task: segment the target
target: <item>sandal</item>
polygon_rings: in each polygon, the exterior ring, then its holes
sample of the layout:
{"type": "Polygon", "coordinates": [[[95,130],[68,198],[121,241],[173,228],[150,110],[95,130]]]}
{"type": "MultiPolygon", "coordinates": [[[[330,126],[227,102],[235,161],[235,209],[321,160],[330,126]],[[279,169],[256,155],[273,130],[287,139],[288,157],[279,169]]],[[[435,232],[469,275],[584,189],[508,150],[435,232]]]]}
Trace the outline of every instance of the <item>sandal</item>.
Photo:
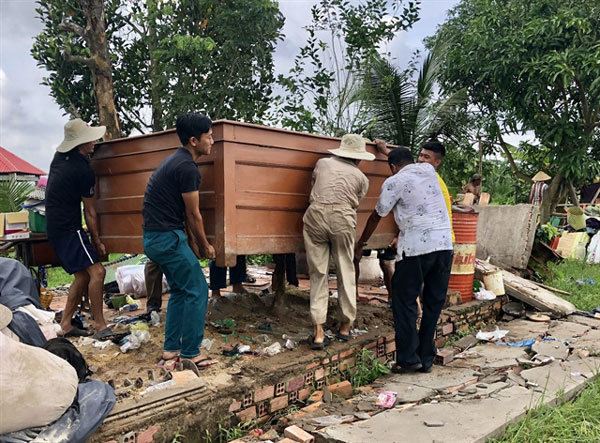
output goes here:
{"type": "Polygon", "coordinates": [[[71,337],[88,337],[90,334],[86,330],[73,326],[72,329],[65,333],[61,334],[56,334],[60,337],[66,338],[71,337]]]}
{"type": "Polygon", "coordinates": [[[341,332],[337,332],[336,334],[336,338],[340,340],[340,341],[347,342],[351,339],[351,335],[349,334],[342,334],[341,332]]]}
{"type": "Polygon", "coordinates": [[[181,360],[182,368],[185,370],[192,370],[195,374],[199,376],[199,371],[203,370],[213,365],[218,363],[218,361],[209,357],[206,357],[196,361],[191,360],[193,359],[182,358],[181,360]]]}
{"type": "Polygon", "coordinates": [[[166,370],[169,371],[173,371],[176,367],[179,362],[180,362],[180,358],[179,355],[176,356],[169,359],[165,359],[161,356],[157,364],[156,365],[157,368],[161,368],[166,370]]]}
{"type": "Polygon", "coordinates": [[[115,335],[111,329],[107,327],[106,328],[100,331],[96,332],[92,337],[96,340],[103,341],[112,339],[115,335]]]}
{"type": "Polygon", "coordinates": [[[311,349],[314,350],[322,350],[331,343],[330,342],[329,338],[326,336],[325,336],[323,342],[319,343],[316,343],[314,337],[312,338],[311,343],[311,349]]]}

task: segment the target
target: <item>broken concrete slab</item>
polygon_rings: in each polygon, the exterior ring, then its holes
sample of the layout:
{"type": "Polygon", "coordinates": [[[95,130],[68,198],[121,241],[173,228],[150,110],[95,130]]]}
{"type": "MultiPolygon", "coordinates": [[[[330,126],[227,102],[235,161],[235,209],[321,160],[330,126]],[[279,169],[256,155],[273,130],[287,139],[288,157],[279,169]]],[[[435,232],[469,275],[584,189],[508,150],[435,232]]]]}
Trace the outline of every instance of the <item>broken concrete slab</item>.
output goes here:
{"type": "Polygon", "coordinates": [[[590,327],[582,324],[565,321],[555,321],[551,322],[548,330],[548,334],[553,337],[559,340],[565,340],[581,336],[589,330],[590,330],[590,327]]]}
{"type": "Polygon", "coordinates": [[[503,322],[497,324],[500,330],[509,330],[509,332],[505,338],[505,341],[510,342],[520,341],[525,339],[541,337],[547,334],[549,327],[548,323],[541,323],[523,319],[518,319],[507,323],[503,322]]]}
{"type": "Polygon", "coordinates": [[[552,397],[560,391],[565,395],[567,400],[578,391],[577,389],[584,381],[593,379],[598,376],[600,369],[600,358],[583,359],[563,362],[557,361],[545,366],[529,369],[522,371],[520,375],[529,382],[537,384],[543,391],[546,396],[552,397]]]}
{"type": "Polygon", "coordinates": [[[416,398],[412,401],[419,401],[416,397],[426,398],[431,393],[437,391],[442,391],[454,387],[463,385],[476,379],[477,377],[472,375],[472,370],[461,368],[453,368],[438,366],[434,366],[433,371],[429,373],[395,374],[385,377],[381,390],[397,392],[399,396],[398,398],[403,398],[403,402],[407,402],[406,398],[416,398]],[[408,387],[413,387],[411,392],[406,392],[408,387]]]}
{"type": "Polygon", "coordinates": [[[471,335],[466,335],[468,336],[463,337],[455,342],[451,345],[454,348],[460,349],[461,351],[474,346],[478,344],[480,342],[479,341],[475,336],[471,335]]]}
{"type": "Polygon", "coordinates": [[[569,345],[575,349],[584,349],[588,351],[593,355],[596,354],[600,354],[600,330],[595,329],[591,329],[580,337],[570,341],[569,345]]]}
{"type": "Polygon", "coordinates": [[[545,340],[538,342],[534,343],[532,347],[532,351],[536,353],[536,358],[539,360],[543,360],[542,356],[548,357],[552,357],[557,360],[566,360],[569,354],[569,350],[567,346],[563,343],[559,341],[549,340],[545,340]]]}
{"type": "Polygon", "coordinates": [[[518,358],[527,358],[528,356],[523,348],[518,348],[487,343],[470,349],[462,353],[458,356],[447,366],[457,368],[485,368],[489,370],[494,370],[516,366],[518,358]]]}
{"type": "Polygon", "coordinates": [[[418,405],[404,411],[393,409],[373,416],[370,420],[344,425],[333,426],[319,431],[321,437],[330,441],[343,442],[359,442],[376,440],[380,443],[387,443],[411,441],[415,443],[448,442],[483,442],[502,431],[506,424],[521,417],[530,405],[531,391],[521,387],[515,386],[502,390],[502,399],[490,398],[465,400],[461,402],[446,402],[418,405]],[[425,423],[444,423],[444,427],[429,427],[425,423]]]}
{"type": "Polygon", "coordinates": [[[565,319],[571,322],[576,323],[588,326],[594,328],[600,328],[600,319],[597,319],[579,315],[570,315],[565,319]]]}

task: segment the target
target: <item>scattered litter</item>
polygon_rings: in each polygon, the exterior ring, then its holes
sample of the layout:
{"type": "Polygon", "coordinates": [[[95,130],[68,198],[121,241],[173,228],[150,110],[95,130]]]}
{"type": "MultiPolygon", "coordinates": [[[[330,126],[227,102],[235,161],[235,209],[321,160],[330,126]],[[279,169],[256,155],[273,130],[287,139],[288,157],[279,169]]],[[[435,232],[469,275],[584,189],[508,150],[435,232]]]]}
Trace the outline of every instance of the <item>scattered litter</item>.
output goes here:
{"type": "Polygon", "coordinates": [[[543,356],[539,354],[537,354],[531,359],[534,360],[538,360],[542,366],[543,365],[549,363],[555,360],[555,358],[551,356],[543,356]]]}
{"type": "Polygon", "coordinates": [[[475,337],[479,340],[486,341],[496,341],[501,339],[506,336],[509,332],[508,330],[501,330],[496,326],[496,330],[489,332],[484,332],[480,330],[475,337]]]}
{"type": "Polygon", "coordinates": [[[368,330],[366,329],[360,329],[356,328],[358,329],[352,329],[350,332],[350,333],[352,336],[356,336],[363,335],[368,333],[368,330]]]}
{"type": "Polygon", "coordinates": [[[341,416],[337,415],[329,415],[327,416],[317,417],[310,420],[310,424],[311,423],[317,426],[322,427],[332,426],[348,422],[354,420],[354,415],[345,415],[341,416]]]}
{"type": "Polygon", "coordinates": [[[139,321],[132,324],[131,323],[130,330],[131,331],[149,331],[149,328],[147,323],[139,321]]]}
{"type": "Polygon", "coordinates": [[[248,352],[250,352],[251,348],[249,345],[238,345],[237,348],[239,353],[242,354],[248,352]]]}
{"type": "Polygon", "coordinates": [[[113,345],[112,341],[108,340],[103,341],[95,340],[91,339],[95,342],[93,342],[93,346],[102,350],[104,350],[113,345]]]}
{"type": "Polygon", "coordinates": [[[330,296],[330,298],[337,299],[338,297],[338,291],[333,292],[330,296]]]}
{"type": "Polygon", "coordinates": [[[159,314],[155,311],[151,311],[150,316],[150,322],[151,326],[156,327],[160,325],[160,318],[159,314]]]}
{"type": "Polygon", "coordinates": [[[496,294],[494,294],[494,292],[481,288],[479,291],[474,294],[475,299],[482,301],[483,300],[495,300],[496,298],[496,294]]]}
{"type": "Polygon", "coordinates": [[[206,349],[204,350],[210,351],[210,350],[215,342],[215,339],[204,338],[201,344],[201,349],[206,349]]]}
{"type": "Polygon", "coordinates": [[[444,422],[438,421],[424,421],[424,425],[428,427],[442,427],[446,424],[444,422]]]}
{"type": "MultiPolygon", "coordinates": [[[[268,345],[272,343],[272,339],[266,334],[261,334],[255,337],[254,336],[254,341],[262,345],[268,345]]],[[[287,338],[284,333],[283,339],[287,338]]]]}
{"type": "Polygon", "coordinates": [[[530,347],[535,343],[535,339],[533,338],[528,338],[530,339],[526,339],[515,342],[496,342],[497,345],[501,345],[515,347],[530,347]]]}
{"type": "Polygon", "coordinates": [[[389,408],[393,407],[396,401],[397,393],[392,391],[384,391],[380,392],[376,401],[376,405],[380,407],[389,408]]]}
{"type": "Polygon", "coordinates": [[[129,350],[137,349],[141,347],[142,344],[149,342],[151,337],[149,332],[146,330],[134,330],[128,335],[120,342],[120,348],[121,352],[125,353],[129,350]]]}
{"type": "Polygon", "coordinates": [[[298,346],[298,343],[292,340],[288,339],[285,344],[284,347],[289,350],[293,350],[294,349],[298,346]]]}
{"type": "Polygon", "coordinates": [[[265,354],[269,356],[273,356],[281,352],[282,347],[281,346],[279,342],[276,342],[271,345],[265,348],[260,353],[265,354]]]}
{"type": "Polygon", "coordinates": [[[96,340],[90,337],[80,337],[78,341],[77,342],[77,346],[86,346],[93,345],[96,340]]]}
{"type": "Polygon", "coordinates": [[[146,388],[145,390],[141,392],[141,395],[145,395],[149,393],[167,388],[171,387],[176,385],[176,382],[173,380],[169,380],[164,382],[163,382],[146,388]]]}

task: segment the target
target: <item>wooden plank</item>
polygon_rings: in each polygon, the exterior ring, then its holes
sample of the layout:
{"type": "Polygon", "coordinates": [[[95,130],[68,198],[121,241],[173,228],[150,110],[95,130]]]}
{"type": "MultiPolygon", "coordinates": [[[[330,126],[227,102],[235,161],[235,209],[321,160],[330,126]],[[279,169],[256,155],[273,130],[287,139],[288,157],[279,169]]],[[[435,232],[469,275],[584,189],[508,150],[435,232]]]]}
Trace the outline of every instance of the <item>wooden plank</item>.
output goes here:
{"type": "MultiPolygon", "coordinates": [[[[555,315],[562,316],[571,314],[577,310],[574,305],[531,281],[520,277],[507,271],[502,269],[503,279],[506,294],[524,302],[543,312],[548,311],[555,315]]],[[[477,259],[476,264],[476,272],[483,274],[500,268],[483,261],[477,259]]]]}

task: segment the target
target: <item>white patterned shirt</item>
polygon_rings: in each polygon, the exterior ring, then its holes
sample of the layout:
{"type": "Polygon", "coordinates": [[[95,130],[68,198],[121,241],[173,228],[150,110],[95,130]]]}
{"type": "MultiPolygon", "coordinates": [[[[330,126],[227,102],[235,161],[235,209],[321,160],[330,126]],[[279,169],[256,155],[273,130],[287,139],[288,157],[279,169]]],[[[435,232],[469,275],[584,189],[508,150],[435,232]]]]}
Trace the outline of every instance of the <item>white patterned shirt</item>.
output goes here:
{"type": "Polygon", "coordinates": [[[375,209],[378,215],[383,217],[393,210],[394,218],[399,229],[396,261],[401,260],[404,253],[407,257],[422,255],[437,251],[453,249],[451,226],[445,202],[435,170],[429,163],[415,163],[406,166],[397,173],[385,180],[382,186],[381,193],[375,209]]]}

